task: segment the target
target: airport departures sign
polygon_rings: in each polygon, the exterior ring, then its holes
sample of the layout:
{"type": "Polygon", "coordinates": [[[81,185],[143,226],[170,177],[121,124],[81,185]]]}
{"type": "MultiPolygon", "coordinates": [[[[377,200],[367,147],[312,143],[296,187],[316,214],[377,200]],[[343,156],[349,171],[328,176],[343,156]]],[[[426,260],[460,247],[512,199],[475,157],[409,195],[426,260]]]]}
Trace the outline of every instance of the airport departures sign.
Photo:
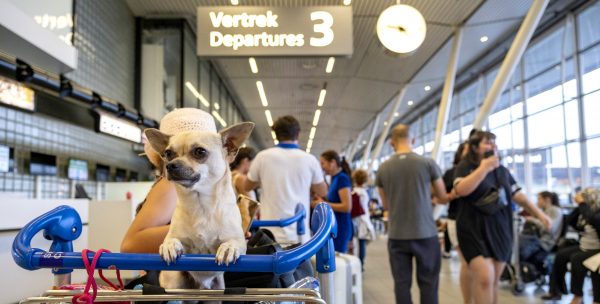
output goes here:
{"type": "Polygon", "coordinates": [[[312,55],[321,56],[350,56],[353,50],[352,11],[351,7],[337,6],[295,7],[294,8],[278,7],[241,6],[237,7],[225,6],[215,6],[211,7],[197,7],[197,56],[308,56],[312,55]]]}

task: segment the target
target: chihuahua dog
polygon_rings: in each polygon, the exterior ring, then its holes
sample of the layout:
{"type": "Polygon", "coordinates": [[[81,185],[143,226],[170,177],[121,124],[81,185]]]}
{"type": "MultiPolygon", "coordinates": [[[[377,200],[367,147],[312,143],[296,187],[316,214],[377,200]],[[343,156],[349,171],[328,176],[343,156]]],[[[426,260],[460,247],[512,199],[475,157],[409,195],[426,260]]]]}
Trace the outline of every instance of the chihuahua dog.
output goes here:
{"type": "MultiPolygon", "coordinates": [[[[240,213],[236,205],[236,199],[232,184],[231,172],[228,164],[234,159],[239,147],[248,137],[254,127],[254,123],[246,122],[232,126],[217,133],[197,131],[184,132],[173,136],[166,135],[155,129],[148,129],[144,132],[154,150],[161,154],[165,166],[167,179],[175,185],[178,198],[167,236],[159,249],[160,255],[165,262],[172,263],[182,254],[215,254],[216,262],[220,265],[235,262],[240,255],[246,253],[246,243],[242,229],[240,213]]],[[[159,278],[160,286],[169,289],[191,288],[206,289],[221,289],[225,287],[222,272],[206,272],[192,271],[188,272],[162,271],[159,278]]]]}

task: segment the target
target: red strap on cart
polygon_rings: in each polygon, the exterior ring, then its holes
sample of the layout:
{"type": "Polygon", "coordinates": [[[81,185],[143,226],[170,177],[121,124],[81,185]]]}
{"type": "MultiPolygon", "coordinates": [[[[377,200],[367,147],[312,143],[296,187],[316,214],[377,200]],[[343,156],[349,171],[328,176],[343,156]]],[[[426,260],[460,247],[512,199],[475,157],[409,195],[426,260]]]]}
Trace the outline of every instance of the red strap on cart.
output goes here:
{"type": "MultiPolygon", "coordinates": [[[[110,254],[110,251],[105,249],[100,249],[95,253],[91,263],[88,259],[88,254],[89,250],[85,249],[82,252],[82,259],[86,269],[88,277],[83,293],[78,295],[73,296],[72,301],[73,304],[91,304],[95,302],[98,287],[94,278],[94,274],[97,263],[102,253],[106,252],[110,254]],[[92,293],[89,292],[90,287],[92,287],[92,293]]],[[[99,275],[102,279],[105,282],[115,290],[122,290],[124,286],[121,279],[119,270],[113,267],[110,269],[115,269],[117,273],[117,278],[119,282],[119,286],[116,286],[109,280],[103,276],[101,268],[99,270],[99,275]]]]}

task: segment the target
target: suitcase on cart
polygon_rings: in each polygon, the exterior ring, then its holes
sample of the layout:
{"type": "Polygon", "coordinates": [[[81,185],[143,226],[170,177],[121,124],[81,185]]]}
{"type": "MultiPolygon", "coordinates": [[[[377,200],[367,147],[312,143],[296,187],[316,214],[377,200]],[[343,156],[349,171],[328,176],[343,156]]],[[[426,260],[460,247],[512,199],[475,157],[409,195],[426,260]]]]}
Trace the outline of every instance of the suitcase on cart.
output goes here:
{"type": "Polygon", "coordinates": [[[362,268],[360,260],[358,257],[348,254],[336,253],[336,270],[334,273],[334,284],[335,304],[363,304],[362,289],[362,268]]]}

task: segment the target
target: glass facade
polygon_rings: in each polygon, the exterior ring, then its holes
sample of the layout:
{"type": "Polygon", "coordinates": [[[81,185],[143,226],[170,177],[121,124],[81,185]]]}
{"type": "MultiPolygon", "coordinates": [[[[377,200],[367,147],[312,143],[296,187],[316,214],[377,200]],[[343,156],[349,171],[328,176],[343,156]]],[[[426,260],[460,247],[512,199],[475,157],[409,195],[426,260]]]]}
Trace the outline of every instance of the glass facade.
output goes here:
{"type": "MultiPolygon", "coordinates": [[[[563,203],[567,203],[569,195],[577,186],[600,186],[600,120],[596,117],[600,111],[600,32],[596,29],[600,28],[600,3],[596,3],[567,18],[531,43],[488,119],[485,128],[497,134],[497,143],[503,163],[509,169],[531,197],[541,191],[549,189],[558,193],[563,203]]],[[[480,106],[497,74],[498,65],[455,92],[442,144],[443,158],[442,168],[450,168],[457,144],[467,139],[480,106]]],[[[410,125],[417,137],[414,151],[429,157],[434,143],[435,121],[439,110],[435,107],[418,116],[410,125]]],[[[380,162],[393,152],[381,153],[380,162]]]]}

